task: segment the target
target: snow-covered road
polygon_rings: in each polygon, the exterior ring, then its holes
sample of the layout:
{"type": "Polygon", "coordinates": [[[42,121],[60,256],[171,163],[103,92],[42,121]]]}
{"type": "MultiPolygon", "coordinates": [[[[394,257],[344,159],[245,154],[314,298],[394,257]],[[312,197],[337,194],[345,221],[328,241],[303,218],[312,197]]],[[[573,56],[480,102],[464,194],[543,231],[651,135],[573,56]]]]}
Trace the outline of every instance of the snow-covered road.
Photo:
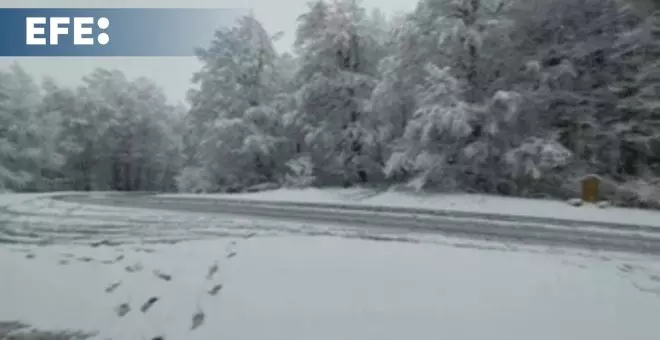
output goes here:
{"type": "MultiPolygon", "coordinates": [[[[348,226],[336,221],[320,224],[269,219],[261,217],[239,216],[206,212],[159,209],[135,209],[139,204],[131,204],[127,207],[115,206],[105,206],[83,203],[75,203],[41,197],[34,198],[0,207],[0,243],[10,243],[43,245],[50,244],[71,244],[94,245],[98,244],[173,243],[192,240],[201,240],[216,237],[272,236],[277,235],[322,235],[372,239],[404,241],[416,243],[432,241],[425,233],[387,228],[364,228],[360,226],[348,226]]],[[[96,203],[100,202],[92,197],[84,195],[78,201],[96,203]]]]}
{"type": "MultiPolygon", "coordinates": [[[[65,202],[93,204],[116,207],[127,207],[200,213],[206,216],[233,216],[245,220],[245,216],[258,220],[260,224],[278,225],[294,223],[307,223],[308,227],[300,232],[319,233],[319,229],[313,225],[324,225],[323,230],[328,232],[327,225],[336,225],[333,230],[350,228],[351,230],[382,234],[408,234],[431,233],[466,238],[515,242],[573,246],[598,249],[660,254],[660,226],[580,221],[565,219],[512,216],[477,213],[462,213],[430,211],[400,208],[354,209],[347,205],[342,207],[320,204],[311,204],[301,205],[297,203],[283,205],[279,202],[197,198],[185,197],[162,197],[146,195],[115,195],[93,197],[82,195],[59,198],[65,202]]],[[[197,229],[191,226],[188,235],[192,235],[197,229]]]]}
{"type": "Polygon", "coordinates": [[[441,234],[400,229],[299,222],[217,214],[90,205],[25,196],[29,199],[5,200],[0,211],[0,321],[19,321],[46,330],[74,329],[94,333],[93,339],[205,339],[369,340],[434,339],[585,340],[657,340],[660,329],[656,319],[660,308],[660,256],[538,244],[449,237],[441,234]]]}

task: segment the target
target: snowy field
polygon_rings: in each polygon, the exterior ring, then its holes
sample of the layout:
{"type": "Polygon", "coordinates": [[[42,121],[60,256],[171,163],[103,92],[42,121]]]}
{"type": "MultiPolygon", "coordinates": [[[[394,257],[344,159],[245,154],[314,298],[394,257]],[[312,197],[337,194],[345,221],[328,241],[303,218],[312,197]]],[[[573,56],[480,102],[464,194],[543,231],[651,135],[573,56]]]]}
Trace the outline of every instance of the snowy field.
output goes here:
{"type": "Polygon", "coordinates": [[[367,206],[402,207],[409,208],[446,210],[475,213],[497,214],[568,219],[572,220],[660,226],[660,212],[637,209],[610,207],[603,209],[589,203],[578,208],[561,201],[541,199],[527,199],[474,194],[417,194],[394,191],[379,191],[364,189],[282,189],[253,193],[229,194],[165,194],[164,197],[215,198],[268,201],[344,204],[367,206]]]}
{"type": "Polygon", "coordinates": [[[287,237],[213,240],[154,246],[148,248],[59,246],[38,247],[0,247],[0,270],[4,277],[0,282],[0,320],[19,320],[43,329],[78,329],[98,333],[97,339],[150,339],[158,335],[170,339],[270,339],[305,340],[355,339],[365,340],[436,339],[447,336],[453,339],[570,340],[618,340],[623,339],[656,340],[659,330],[657,316],[660,309],[660,266],[657,260],[603,255],[589,257],[566,253],[484,250],[477,247],[440,247],[435,245],[373,242],[326,237],[287,237]],[[204,316],[194,330],[195,315],[204,316]],[[125,315],[120,317],[122,303],[126,304],[125,315]],[[150,307],[147,302],[152,298],[158,299],[150,307]]]}
{"type": "Polygon", "coordinates": [[[42,330],[78,330],[94,333],[93,339],[199,339],[376,340],[427,339],[588,340],[657,340],[660,333],[657,317],[660,306],[660,257],[455,239],[435,235],[369,231],[326,225],[307,225],[189,213],[113,208],[53,201],[35,195],[0,197],[0,233],[0,321],[19,321],[42,330]]]}

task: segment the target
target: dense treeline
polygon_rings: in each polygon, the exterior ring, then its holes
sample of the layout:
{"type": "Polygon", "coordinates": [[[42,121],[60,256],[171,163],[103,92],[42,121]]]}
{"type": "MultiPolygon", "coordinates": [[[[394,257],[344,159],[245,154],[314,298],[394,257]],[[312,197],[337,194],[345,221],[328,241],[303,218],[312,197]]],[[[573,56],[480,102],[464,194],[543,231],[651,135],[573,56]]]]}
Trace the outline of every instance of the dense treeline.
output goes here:
{"type": "Polygon", "coordinates": [[[181,140],[180,121],[184,113],[168,105],[163,92],[153,83],[144,79],[128,80],[118,71],[98,70],[85,78],[82,86],[76,89],[61,88],[49,78],[41,84],[37,83],[22,69],[16,64],[9,71],[0,74],[0,185],[3,189],[25,191],[66,190],[176,190],[175,179],[181,166],[181,140]]]}
{"type": "Polygon", "coordinates": [[[574,195],[579,177],[595,172],[605,179],[607,196],[626,204],[649,205],[649,189],[660,175],[660,16],[639,11],[613,0],[552,0],[528,1],[468,0],[421,0],[412,13],[390,18],[377,11],[367,12],[355,0],[315,1],[299,18],[294,53],[278,53],[272,45],[275,39],[254,17],[246,17],[233,28],[217,32],[212,43],[197,53],[204,66],[193,78],[195,86],[189,93],[189,110],[169,106],[160,89],[146,80],[127,80],[121,73],[100,70],[86,78],[80,89],[62,89],[49,80],[40,87],[18,67],[0,76],[0,184],[15,190],[75,189],[122,190],[236,191],[264,184],[298,186],[404,185],[435,190],[481,192],[525,196],[547,195],[561,198],[574,195]]]}

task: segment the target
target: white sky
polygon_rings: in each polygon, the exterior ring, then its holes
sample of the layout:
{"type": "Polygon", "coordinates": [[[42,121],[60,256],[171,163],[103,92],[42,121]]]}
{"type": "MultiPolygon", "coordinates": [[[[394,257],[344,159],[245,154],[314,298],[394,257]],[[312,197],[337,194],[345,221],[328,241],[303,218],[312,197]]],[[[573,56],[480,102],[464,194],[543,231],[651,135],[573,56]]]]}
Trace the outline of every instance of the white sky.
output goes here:
{"type": "MultiPolygon", "coordinates": [[[[17,59],[27,71],[38,77],[51,76],[63,85],[76,85],[82,77],[97,67],[121,69],[129,77],[147,76],[162,86],[173,103],[185,100],[185,94],[190,84],[190,76],[199,68],[199,64],[195,58],[93,58],[89,57],[81,58],[0,58],[0,68],[5,68],[17,59]]],[[[250,8],[271,34],[281,30],[286,35],[276,44],[280,51],[289,49],[294,39],[297,17],[306,10],[306,0],[112,0],[1,0],[0,7],[137,7],[172,7],[233,8],[250,8]]],[[[363,0],[363,5],[369,9],[377,7],[386,13],[390,13],[413,10],[417,0],[363,0]]]]}

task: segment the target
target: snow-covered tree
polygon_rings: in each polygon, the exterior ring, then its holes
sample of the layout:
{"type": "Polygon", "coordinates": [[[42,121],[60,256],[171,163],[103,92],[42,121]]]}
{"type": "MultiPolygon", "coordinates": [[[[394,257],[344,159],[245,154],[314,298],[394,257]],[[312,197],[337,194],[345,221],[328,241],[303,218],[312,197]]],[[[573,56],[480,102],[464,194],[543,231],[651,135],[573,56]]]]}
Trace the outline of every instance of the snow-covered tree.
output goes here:
{"type": "Polygon", "coordinates": [[[51,103],[62,116],[61,132],[59,145],[67,160],[66,165],[60,172],[72,181],[73,188],[87,190],[96,189],[109,190],[172,190],[174,177],[178,172],[180,148],[176,131],[179,118],[175,118],[175,109],[167,103],[167,99],[160,88],[147,79],[128,80],[120,71],[103,70],[99,69],[85,78],[83,85],[74,92],[55,88],[49,92],[51,103]]]}
{"type": "Polygon", "coordinates": [[[382,36],[356,0],[344,0],[331,2],[319,1],[310,4],[308,12],[300,16],[296,44],[301,64],[298,75],[300,90],[300,113],[306,134],[305,141],[319,182],[349,185],[357,183],[364,183],[379,173],[379,167],[375,162],[375,118],[372,113],[370,95],[376,81],[376,66],[383,55],[382,36]]]}
{"type": "Polygon", "coordinates": [[[269,105],[278,91],[278,87],[290,88],[292,79],[293,56],[278,56],[273,46],[273,38],[253,16],[245,16],[234,27],[217,31],[210,47],[198,50],[198,56],[204,66],[195,76],[194,81],[198,87],[190,92],[191,107],[187,121],[188,135],[186,142],[194,152],[189,158],[187,177],[197,173],[203,178],[202,182],[213,183],[207,190],[218,190],[253,185],[265,181],[274,181],[278,144],[283,137],[276,129],[281,119],[269,105]]]}
{"type": "MultiPolygon", "coordinates": [[[[376,9],[365,9],[358,0],[315,0],[299,18],[293,52],[278,54],[272,44],[282,35],[268,33],[253,15],[243,17],[235,26],[215,32],[213,41],[197,53],[203,67],[194,75],[189,108],[169,106],[161,90],[147,79],[129,79],[119,71],[98,70],[88,75],[78,88],[65,88],[48,79],[41,87],[18,66],[0,74],[0,186],[14,190],[72,189],[229,191],[288,185],[361,185],[410,183],[418,188],[564,197],[575,194],[575,180],[586,173],[596,172],[612,183],[652,183],[660,174],[660,62],[660,16],[637,0],[632,5],[616,0],[419,0],[414,11],[391,17],[376,9]]],[[[626,194],[626,204],[643,201],[626,194]]]]}
{"type": "Polygon", "coordinates": [[[13,64],[8,72],[0,72],[0,188],[12,190],[34,190],[40,188],[43,173],[42,169],[46,171],[60,165],[61,159],[53,145],[54,136],[57,132],[58,117],[47,113],[42,113],[40,109],[42,94],[39,86],[30,75],[25,72],[18,64],[13,64]]]}

